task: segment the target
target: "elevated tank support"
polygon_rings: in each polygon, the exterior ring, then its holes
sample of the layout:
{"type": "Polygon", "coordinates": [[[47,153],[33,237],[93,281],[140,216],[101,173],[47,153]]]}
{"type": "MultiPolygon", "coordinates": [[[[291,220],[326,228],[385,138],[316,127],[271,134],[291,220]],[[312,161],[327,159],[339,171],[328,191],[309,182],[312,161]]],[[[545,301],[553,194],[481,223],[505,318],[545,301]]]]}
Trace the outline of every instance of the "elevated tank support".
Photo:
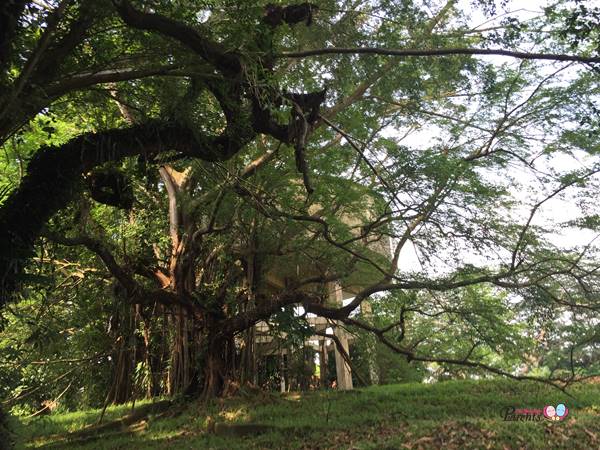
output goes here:
{"type": "MultiPolygon", "coordinates": [[[[336,366],[337,388],[341,390],[349,390],[353,389],[352,375],[350,367],[338,349],[336,344],[334,347],[334,351],[336,366]]],[[[333,303],[342,307],[343,301],[343,294],[341,285],[337,283],[330,283],[330,297],[333,303]]],[[[335,326],[333,331],[335,336],[339,339],[342,347],[345,351],[347,355],[350,355],[347,333],[342,326],[335,326]]]]}

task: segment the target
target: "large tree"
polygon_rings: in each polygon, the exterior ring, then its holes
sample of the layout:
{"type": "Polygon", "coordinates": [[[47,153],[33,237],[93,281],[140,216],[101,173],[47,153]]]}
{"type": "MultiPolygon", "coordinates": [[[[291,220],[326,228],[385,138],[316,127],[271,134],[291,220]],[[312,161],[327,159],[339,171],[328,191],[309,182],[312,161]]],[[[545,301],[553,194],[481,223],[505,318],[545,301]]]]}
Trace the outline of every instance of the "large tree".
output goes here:
{"type": "MultiPolygon", "coordinates": [[[[291,306],[373,333],[382,344],[412,360],[464,365],[509,375],[488,356],[502,348],[475,325],[487,314],[485,304],[474,302],[471,286],[493,286],[507,309],[516,304],[547,302],[554,310],[586,315],[597,310],[595,248],[591,243],[578,247],[557,245],[556,228],[596,229],[597,117],[597,37],[590,26],[598,12],[560,3],[527,20],[497,20],[492,27],[472,25],[468,13],[495,14],[493,2],[479,0],[467,14],[452,0],[444,3],[327,1],[289,5],[220,1],[188,2],[69,1],[55,2],[22,2],[14,0],[0,10],[0,138],[14,167],[29,157],[22,179],[5,179],[8,193],[0,206],[0,275],[4,302],[32,282],[30,260],[39,241],[84,248],[98,256],[118,286],[117,301],[155,311],[155,304],[169,311],[180,336],[172,351],[180,388],[200,379],[208,396],[220,393],[228,376],[237,335],[291,306]],[[454,324],[457,317],[475,326],[461,346],[424,346],[427,336],[409,336],[406,320],[417,315],[435,315],[454,324]],[[394,319],[380,325],[350,315],[376,293],[419,291],[420,295],[397,296],[394,319]],[[99,212],[118,209],[131,226],[142,224],[135,252],[122,247],[99,212]],[[257,277],[275,267],[313,266],[309,274],[291,273],[279,292],[257,292],[257,277]],[[49,139],[56,130],[51,120],[38,127],[49,134],[46,144],[21,155],[30,127],[52,116],[73,125],[58,139],[49,139]],[[354,299],[344,307],[325,303],[327,282],[354,286],[354,299]],[[577,204],[569,220],[545,215],[548,206],[562,201],[577,204]],[[366,243],[390,239],[392,255],[384,259],[366,243]],[[403,265],[413,247],[421,269],[403,265]],[[168,230],[169,241],[152,234],[151,229],[168,230]],[[199,353],[203,367],[193,367],[199,353]],[[577,167],[565,155],[580,159],[577,167]]],[[[598,341],[586,328],[569,336],[571,380],[575,378],[575,350],[598,341]]],[[[513,319],[498,313],[494,318],[508,322],[513,319]]]]}

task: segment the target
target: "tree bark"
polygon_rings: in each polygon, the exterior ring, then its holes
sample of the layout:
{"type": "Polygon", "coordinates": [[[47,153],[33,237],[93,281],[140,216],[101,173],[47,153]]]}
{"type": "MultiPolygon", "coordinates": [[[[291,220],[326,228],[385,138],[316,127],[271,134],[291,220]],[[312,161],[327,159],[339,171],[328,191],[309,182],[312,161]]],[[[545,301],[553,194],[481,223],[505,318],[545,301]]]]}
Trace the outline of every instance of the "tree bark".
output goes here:
{"type": "Polygon", "coordinates": [[[228,381],[228,359],[228,339],[215,330],[209,332],[207,339],[207,347],[204,371],[204,380],[203,397],[206,398],[220,397],[228,381]]]}

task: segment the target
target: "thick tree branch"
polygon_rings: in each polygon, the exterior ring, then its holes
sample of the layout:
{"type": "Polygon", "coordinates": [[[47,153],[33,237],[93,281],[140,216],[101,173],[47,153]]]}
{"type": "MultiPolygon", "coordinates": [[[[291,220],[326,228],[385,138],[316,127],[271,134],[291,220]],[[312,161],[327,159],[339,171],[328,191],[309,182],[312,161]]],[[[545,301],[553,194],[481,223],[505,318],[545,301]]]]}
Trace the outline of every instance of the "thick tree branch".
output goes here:
{"type": "Polygon", "coordinates": [[[117,161],[125,157],[143,154],[149,157],[171,150],[208,161],[225,160],[231,157],[250,141],[250,136],[220,136],[216,137],[204,136],[199,139],[189,128],[178,125],[159,123],[148,123],[127,128],[84,134],[60,146],[49,146],[41,148],[30,162],[27,173],[20,185],[9,197],[0,209],[0,285],[5,293],[2,298],[14,289],[20,260],[28,257],[33,241],[38,235],[46,221],[56,212],[66,206],[76,191],[81,188],[81,176],[97,166],[110,161],[117,161]]]}
{"type": "MultiPolygon", "coordinates": [[[[35,70],[37,65],[41,62],[43,56],[51,42],[51,39],[69,3],[69,0],[62,0],[56,9],[49,14],[46,20],[47,25],[37,43],[37,45],[33,52],[25,64],[13,88],[13,97],[17,97],[21,90],[35,70]]],[[[56,61],[53,62],[56,66],[56,61]]]]}
{"type": "Polygon", "coordinates": [[[280,58],[305,58],[315,56],[349,54],[365,54],[389,56],[408,57],[467,55],[479,55],[483,56],[488,55],[505,56],[519,59],[536,60],[565,61],[572,61],[586,63],[600,63],[600,57],[589,57],[577,55],[520,52],[501,49],[452,48],[434,49],[392,49],[373,47],[355,47],[351,48],[333,47],[325,48],[292,52],[284,52],[277,55],[280,58]]]}
{"type": "Polygon", "coordinates": [[[44,90],[55,80],[62,63],[84,39],[96,16],[90,9],[91,3],[85,1],[80,7],[79,17],[71,23],[66,33],[61,38],[57,38],[55,30],[68,2],[63,2],[59,8],[50,14],[47,27],[14,83],[4,91],[0,97],[0,145],[12,133],[51,102],[54,98],[44,90]]]}
{"type": "Polygon", "coordinates": [[[119,265],[110,250],[100,241],[89,236],[82,235],[71,238],[65,237],[49,231],[45,230],[42,235],[51,241],[66,246],[84,246],[94,253],[98,255],[110,272],[129,293],[135,293],[141,289],[137,282],[133,279],[132,274],[119,265]]]}
{"type": "Polygon", "coordinates": [[[177,306],[181,306],[187,309],[192,314],[198,310],[201,306],[188,297],[176,294],[170,291],[162,289],[146,289],[134,279],[133,274],[119,264],[114,256],[105,244],[99,240],[92,237],[83,235],[70,238],[45,230],[43,236],[56,243],[67,246],[83,246],[97,255],[103,262],[110,272],[127,292],[128,299],[135,304],[144,304],[151,305],[157,302],[169,307],[177,306]]]}
{"type": "Polygon", "coordinates": [[[123,21],[131,27],[143,30],[154,31],[174,39],[191,49],[205,60],[224,73],[230,75],[240,74],[242,67],[240,58],[237,54],[230,52],[220,44],[210,39],[208,31],[199,26],[195,28],[156,13],[147,13],[136,10],[127,0],[114,0],[113,2],[123,21]]]}
{"type": "Polygon", "coordinates": [[[96,72],[85,72],[52,82],[41,92],[36,91],[36,95],[28,95],[18,98],[18,106],[15,101],[10,109],[2,110],[8,113],[0,115],[0,135],[0,144],[4,142],[12,133],[30,120],[41,110],[47,107],[54,101],[64,95],[77,90],[93,86],[97,84],[118,82],[145,78],[155,76],[185,76],[189,73],[176,64],[144,68],[133,68],[109,69],[96,72]]]}
{"type": "Polygon", "coordinates": [[[94,72],[76,74],[60,80],[50,85],[46,91],[47,96],[52,99],[59,97],[69,92],[98,84],[125,81],[144,78],[152,76],[166,75],[183,76],[187,74],[185,70],[182,71],[182,66],[175,64],[142,68],[127,67],[101,70],[94,72]]]}
{"type": "Polygon", "coordinates": [[[298,290],[288,290],[276,295],[271,296],[256,303],[255,307],[251,309],[237,314],[227,319],[222,323],[221,332],[225,335],[237,333],[245,330],[251,327],[261,320],[266,320],[283,307],[292,304],[310,302],[318,302],[322,300],[320,296],[314,293],[298,290]]]}
{"type": "Polygon", "coordinates": [[[403,280],[396,282],[384,282],[376,283],[365,288],[355,296],[353,300],[345,306],[338,308],[331,308],[318,303],[304,304],[305,311],[336,320],[344,320],[366,299],[375,293],[396,290],[427,290],[444,292],[469,286],[488,283],[499,287],[516,289],[536,286],[543,281],[553,276],[560,275],[571,275],[574,268],[572,264],[565,267],[544,272],[534,267],[528,267],[529,276],[520,281],[515,278],[520,274],[524,274],[523,270],[519,271],[511,269],[494,274],[475,276],[457,280],[450,279],[444,280],[430,280],[426,281],[416,280],[403,280]]]}

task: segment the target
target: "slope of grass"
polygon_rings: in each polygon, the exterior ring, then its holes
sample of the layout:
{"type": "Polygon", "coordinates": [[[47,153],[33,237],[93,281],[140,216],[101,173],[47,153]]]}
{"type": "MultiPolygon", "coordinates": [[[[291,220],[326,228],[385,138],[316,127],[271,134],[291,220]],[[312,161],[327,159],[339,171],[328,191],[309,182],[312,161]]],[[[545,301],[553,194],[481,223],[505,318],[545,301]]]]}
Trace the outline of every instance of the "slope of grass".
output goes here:
{"type": "MultiPolygon", "coordinates": [[[[174,408],[169,412],[150,417],[132,426],[86,441],[61,442],[65,434],[97,421],[99,411],[87,411],[51,416],[22,423],[20,431],[22,446],[26,448],[72,448],[95,449],[167,448],[173,449],[208,448],[220,449],[279,448],[425,449],[430,448],[460,449],[467,448],[540,448],[591,449],[600,448],[600,384],[587,384],[574,387],[570,392],[573,398],[547,386],[534,383],[490,380],[484,381],[453,381],[430,385],[414,384],[380,386],[346,392],[318,392],[286,395],[264,394],[226,399],[207,405],[196,403],[174,408]],[[566,403],[570,415],[563,421],[516,422],[503,420],[507,407],[542,409],[546,404],[566,403]],[[241,437],[216,435],[207,431],[208,420],[230,424],[253,423],[274,426],[266,432],[241,437]]],[[[109,409],[109,418],[114,418],[129,411],[125,406],[109,409]]]]}

